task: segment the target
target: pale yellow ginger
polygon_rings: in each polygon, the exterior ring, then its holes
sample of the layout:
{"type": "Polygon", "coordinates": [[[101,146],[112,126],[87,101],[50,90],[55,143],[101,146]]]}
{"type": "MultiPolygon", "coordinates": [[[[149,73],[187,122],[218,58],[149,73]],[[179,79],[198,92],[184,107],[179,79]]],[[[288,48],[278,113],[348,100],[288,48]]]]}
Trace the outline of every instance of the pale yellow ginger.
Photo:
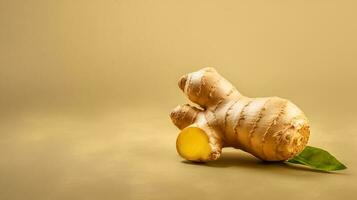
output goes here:
{"type": "Polygon", "coordinates": [[[200,70],[186,75],[181,78],[179,82],[179,86],[191,101],[199,106],[199,108],[186,104],[178,106],[173,110],[170,116],[173,122],[181,130],[176,143],[178,154],[189,161],[205,161],[216,160],[220,155],[223,147],[233,147],[248,152],[257,157],[263,160],[272,161],[284,161],[293,157],[302,151],[306,145],[309,137],[309,126],[308,121],[303,112],[295,105],[291,102],[285,99],[277,97],[253,98],[246,97],[241,94],[225,79],[217,73],[215,69],[211,68],[205,68],[200,70]]]}

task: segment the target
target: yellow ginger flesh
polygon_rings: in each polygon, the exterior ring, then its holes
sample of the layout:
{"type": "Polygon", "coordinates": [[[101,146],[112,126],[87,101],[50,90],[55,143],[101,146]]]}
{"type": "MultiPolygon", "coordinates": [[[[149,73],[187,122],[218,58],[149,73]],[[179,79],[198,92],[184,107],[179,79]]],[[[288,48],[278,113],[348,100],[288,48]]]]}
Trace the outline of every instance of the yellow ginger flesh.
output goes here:
{"type": "Polygon", "coordinates": [[[201,129],[197,127],[188,127],[183,130],[182,130],[177,139],[177,150],[179,154],[180,155],[188,160],[195,161],[205,160],[209,159],[209,157],[211,153],[211,148],[209,144],[209,140],[205,132],[201,129]]]}

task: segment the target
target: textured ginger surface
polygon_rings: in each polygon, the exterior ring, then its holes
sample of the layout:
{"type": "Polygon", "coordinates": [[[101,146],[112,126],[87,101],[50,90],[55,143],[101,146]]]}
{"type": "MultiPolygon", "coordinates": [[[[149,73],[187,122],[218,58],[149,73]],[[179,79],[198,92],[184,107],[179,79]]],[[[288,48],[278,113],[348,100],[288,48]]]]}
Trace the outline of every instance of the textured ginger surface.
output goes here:
{"type": "MultiPolygon", "coordinates": [[[[192,102],[198,104],[199,108],[187,104],[177,106],[170,115],[173,122],[178,128],[183,130],[179,135],[177,146],[178,153],[187,160],[200,161],[216,160],[220,155],[223,147],[232,147],[246,151],[263,160],[272,161],[283,161],[293,157],[304,149],[308,141],[310,131],[308,121],[303,112],[295,105],[291,101],[277,97],[251,98],[245,96],[239,93],[238,90],[212,68],[205,68],[198,71],[183,76],[179,81],[179,86],[181,89],[192,102]],[[182,139],[181,133],[186,135],[191,128],[199,128],[208,136],[208,142],[211,147],[211,152],[208,158],[202,155],[201,158],[187,154],[188,148],[182,139]],[[183,155],[182,151],[186,151],[183,155]]],[[[186,142],[194,146],[203,146],[195,135],[190,138],[186,137],[186,142]]],[[[191,131],[193,136],[195,131],[191,131]]]]}

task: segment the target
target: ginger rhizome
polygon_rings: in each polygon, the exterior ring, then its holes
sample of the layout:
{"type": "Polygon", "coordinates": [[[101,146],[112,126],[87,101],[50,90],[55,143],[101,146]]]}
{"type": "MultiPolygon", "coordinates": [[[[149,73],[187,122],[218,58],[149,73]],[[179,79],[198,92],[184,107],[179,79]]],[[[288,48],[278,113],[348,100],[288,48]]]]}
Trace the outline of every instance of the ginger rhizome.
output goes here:
{"type": "Polygon", "coordinates": [[[220,75],[212,68],[205,68],[198,71],[183,76],[179,81],[179,86],[189,99],[200,107],[192,106],[188,104],[178,106],[171,112],[170,116],[173,122],[181,131],[177,139],[176,146],[179,155],[188,160],[193,161],[208,161],[218,159],[221,153],[223,147],[233,147],[247,152],[263,160],[272,161],[284,161],[293,157],[302,151],[306,145],[309,137],[309,126],[308,121],[304,114],[298,107],[288,100],[277,97],[253,98],[246,97],[239,93],[234,86],[220,75]]]}

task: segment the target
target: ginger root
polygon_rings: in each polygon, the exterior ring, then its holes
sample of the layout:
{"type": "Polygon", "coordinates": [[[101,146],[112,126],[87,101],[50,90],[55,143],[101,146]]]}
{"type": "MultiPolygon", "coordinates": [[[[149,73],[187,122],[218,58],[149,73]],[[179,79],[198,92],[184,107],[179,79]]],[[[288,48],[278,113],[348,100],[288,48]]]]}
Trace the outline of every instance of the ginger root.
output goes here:
{"type": "Polygon", "coordinates": [[[291,102],[285,99],[277,97],[255,98],[249,98],[242,95],[225,79],[217,73],[215,69],[211,68],[205,68],[198,71],[183,76],[179,81],[179,86],[182,90],[192,102],[198,104],[199,108],[187,104],[178,106],[171,112],[170,116],[173,122],[181,131],[176,141],[176,145],[179,155],[188,160],[193,161],[200,161],[204,162],[218,159],[221,153],[223,147],[233,147],[247,152],[263,160],[270,161],[284,161],[293,157],[302,151],[306,145],[309,137],[309,126],[308,121],[303,112],[295,105],[291,102]]]}

